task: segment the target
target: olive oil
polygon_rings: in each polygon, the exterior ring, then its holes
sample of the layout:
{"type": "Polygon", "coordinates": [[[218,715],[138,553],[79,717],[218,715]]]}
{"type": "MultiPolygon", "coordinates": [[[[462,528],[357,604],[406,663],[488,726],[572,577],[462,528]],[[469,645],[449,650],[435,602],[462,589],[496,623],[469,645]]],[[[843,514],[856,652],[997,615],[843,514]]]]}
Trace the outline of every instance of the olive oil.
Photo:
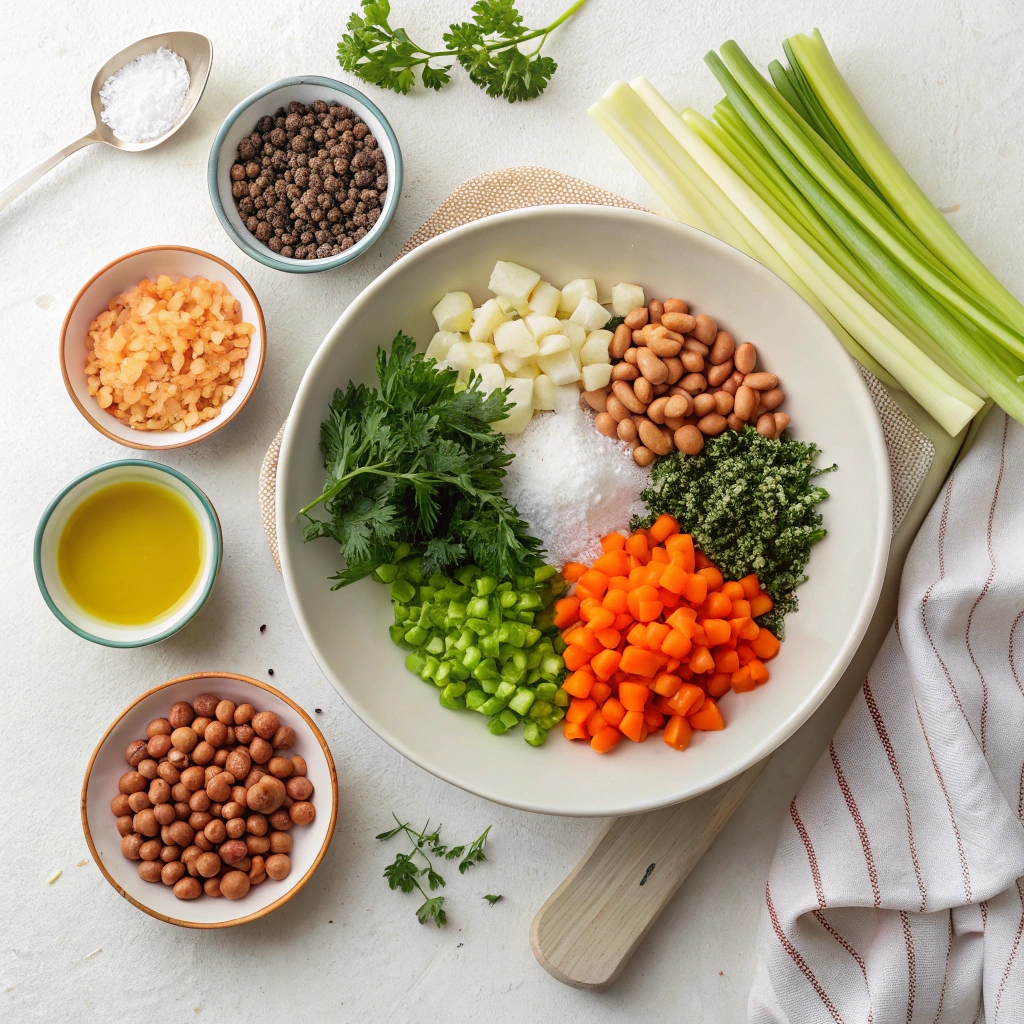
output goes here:
{"type": "Polygon", "coordinates": [[[140,481],[126,481],[107,486],[87,497],[71,514],[59,539],[57,563],[61,580],[70,597],[87,613],[102,621],[123,625],[143,625],[159,619],[184,600],[194,586],[203,561],[204,543],[200,523],[192,508],[174,490],[160,484],[140,481]]]}

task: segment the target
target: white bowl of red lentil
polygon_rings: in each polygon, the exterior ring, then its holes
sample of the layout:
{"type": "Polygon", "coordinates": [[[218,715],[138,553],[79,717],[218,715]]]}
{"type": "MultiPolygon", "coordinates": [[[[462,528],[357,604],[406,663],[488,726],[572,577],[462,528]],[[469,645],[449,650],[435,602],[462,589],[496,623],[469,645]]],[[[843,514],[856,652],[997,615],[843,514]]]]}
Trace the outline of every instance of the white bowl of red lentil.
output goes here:
{"type": "MultiPolygon", "coordinates": [[[[222,125],[212,145],[208,165],[208,186],[216,214],[229,237],[245,254],[269,267],[291,273],[313,273],[334,268],[352,261],[370,249],[385,231],[394,214],[402,188],[403,164],[397,138],[380,109],[358,90],[336,79],[309,75],[283,79],[253,93],[234,108],[222,125]],[[271,119],[288,114],[290,103],[310,107],[317,102],[332,108],[344,107],[363,123],[383,159],[387,180],[383,200],[373,199],[370,209],[358,209],[362,198],[348,194],[354,208],[343,213],[340,209],[322,212],[341,215],[328,226],[345,228],[348,219],[355,217],[360,221],[340,236],[328,238],[328,228],[308,228],[312,240],[304,243],[299,235],[284,244],[276,234],[258,238],[268,227],[257,222],[258,207],[247,211],[239,210],[240,197],[233,196],[232,168],[240,163],[239,144],[257,130],[262,118],[271,119]],[[320,258],[299,258],[292,254],[305,245],[327,246],[333,252],[320,258]]],[[[315,145],[342,144],[340,136],[346,129],[334,127],[334,117],[328,130],[335,134],[315,145]]],[[[289,213],[299,197],[282,195],[289,213]]],[[[352,154],[346,149],[347,156],[334,158],[347,161],[352,154]]],[[[251,174],[242,184],[254,184],[251,174]]],[[[251,157],[261,159],[267,154],[260,152],[251,157]]],[[[304,158],[321,159],[308,156],[314,151],[309,149],[304,158]]],[[[356,133],[361,139],[361,129],[355,124],[356,133]]],[[[281,180],[285,187],[295,182],[281,180]]],[[[310,184],[303,181],[303,191],[310,184]]]]}
{"type": "MultiPolygon", "coordinates": [[[[230,422],[249,400],[261,376],[265,355],[266,328],[260,303],[246,279],[221,258],[194,248],[170,245],[145,248],[121,256],[96,272],[73,299],[61,330],[59,354],[62,373],[69,396],[87,421],[106,437],[125,447],[149,451],[182,447],[204,440],[230,422]],[[216,414],[182,430],[171,428],[153,429],[141,428],[146,416],[142,404],[133,410],[127,401],[116,402],[116,394],[104,409],[87,372],[92,345],[90,333],[92,323],[108,309],[113,300],[147,280],[157,283],[161,274],[175,282],[184,277],[200,277],[223,284],[238,306],[233,316],[252,326],[241,376],[229,380],[231,363],[221,379],[234,390],[229,397],[217,396],[216,414]]],[[[175,387],[191,387],[197,384],[179,377],[175,387]]],[[[148,368],[145,380],[139,382],[143,392],[150,375],[148,368]]],[[[208,399],[200,399],[198,407],[204,408],[208,399]]],[[[212,362],[211,353],[205,353],[206,360],[212,362]]],[[[173,380],[171,371],[164,380],[173,380]]]]}

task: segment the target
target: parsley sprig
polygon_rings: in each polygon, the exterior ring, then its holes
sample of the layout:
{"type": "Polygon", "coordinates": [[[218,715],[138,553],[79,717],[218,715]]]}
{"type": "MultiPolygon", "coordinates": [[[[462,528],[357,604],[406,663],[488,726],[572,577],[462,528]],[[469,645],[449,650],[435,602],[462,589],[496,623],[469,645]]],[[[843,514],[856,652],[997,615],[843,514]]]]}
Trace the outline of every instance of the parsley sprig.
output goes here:
{"type": "Polygon", "coordinates": [[[415,352],[414,340],[399,332],[388,353],[378,348],[376,363],[380,391],[352,383],[334,393],[328,417],[321,425],[320,447],[328,477],[322,493],[302,510],[305,540],[329,536],[338,543],[347,567],[334,576],[336,589],[361,579],[391,559],[401,543],[421,556],[424,577],[470,561],[503,580],[534,571],[539,564],[540,543],[528,534],[528,527],[502,493],[502,482],[513,455],[490,424],[508,414],[507,391],[484,393],[472,385],[463,389],[454,370],[437,368],[435,361],[415,352]],[[330,518],[314,519],[307,513],[321,503],[330,518]]]}
{"type": "MultiPolygon", "coordinates": [[[[422,925],[432,919],[439,928],[448,922],[444,907],[445,896],[430,896],[420,882],[425,877],[430,892],[446,886],[445,879],[435,869],[431,856],[448,861],[459,860],[459,872],[463,874],[476,864],[486,860],[484,848],[491,825],[473,843],[449,847],[440,840],[441,825],[428,833],[429,821],[420,832],[394,816],[397,826],[377,835],[376,840],[386,841],[401,833],[405,834],[412,844],[411,852],[398,854],[393,862],[387,865],[383,874],[391,889],[409,893],[416,889],[423,895],[425,902],[417,909],[417,918],[422,925]]],[[[501,897],[486,897],[492,903],[501,897]]]]}
{"type": "Polygon", "coordinates": [[[526,28],[513,0],[479,0],[472,7],[472,20],[450,25],[443,37],[446,50],[429,51],[411,40],[405,28],[391,28],[389,0],[361,0],[362,14],[352,13],[337,51],[340,66],[372,84],[406,95],[414,86],[417,68],[423,85],[437,91],[449,83],[455,60],[467,71],[471,81],[493,97],[502,97],[511,102],[531,99],[543,92],[558,66],[554,60],[539,54],[551,32],[575,14],[587,0],[578,0],[551,24],[541,29],[526,28]],[[537,45],[524,51],[522,45],[536,40],[537,45]]]}

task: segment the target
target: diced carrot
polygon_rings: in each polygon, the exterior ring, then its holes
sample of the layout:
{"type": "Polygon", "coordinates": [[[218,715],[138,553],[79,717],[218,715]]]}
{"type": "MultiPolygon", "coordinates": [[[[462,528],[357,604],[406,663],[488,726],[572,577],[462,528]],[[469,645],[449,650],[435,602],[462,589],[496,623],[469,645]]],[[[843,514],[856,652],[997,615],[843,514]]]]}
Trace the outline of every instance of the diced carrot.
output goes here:
{"type": "Polygon", "coordinates": [[[594,634],[600,643],[607,649],[613,649],[618,647],[621,641],[621,634],[619,630],[610,627],[600,630],[596,630],[594,634]]]}
{"type": "Polygon", "coordinates": [[[691,534],[676,534],[669,537],[665,542],[665,546],[670,555],[671,560],[686,572],[691,573],[695,571],[695,554],[691,534]]]}
{"type": "Polygon", "coordinates": [[[595,569],[588,569],[580,578],[578,582],[594,595],[593,596],[599,600],[603,597],[607,589],[609,580],[608,575],[595,569]]]}
{"type": "Polygon", "coordinates": [[[646,737],[648,731],[643,712],[639,711],[627,711],[618,725],[622,735],[635,742],[642,742],[646,737]]]}
{"type": "Polygon", "coordinates": [[[585,618],[589,625],[590,629],[595,632],[612,627],[616,616],[614,612],[598,604],[596,607],[592,606],[588,608],[585,618]]]}
{"type": "Polygon", "coordinates": [[[589,695],[594,684],[595,678],[591,672],[581,669],[570,674],[563,683],[562,688],[572,697],[585,700],[589,695]]]}
{"type": "Polygon", "coordinates": [[[767,613],[773,606],[773,602],[770,596],[764,593],[760,593],[750,600],[751,613],[752,617],[756,618],[767,613]]]}
{"type": "Polygon", "coordinates": [[[746,599],[751,600],[758,595],[761,591],[760,583],[756,574],[751,574],[738,581],[743,588],[746,599]]]}
{"type": "Polygon", "coordinates": [[[713,671],[715,666],[713,658],[706,646],[695,646],[692,651],[689,662],[689,666],[695,674],[699,674],[713,671]]]}
{"type": "Polygon", "coordinates": [[[721,588],[721,592],[732,601],[745,599],[745,594],[741,584],[736,581],[725,581],[721,588]]]}
{"type": "Polygon", "coordinates": [[[713,564],[709,558],[701,551],[695,549],[695,571],[711,566],[713,564]]]}
{"type": "Polygon", "coordinates": [[[570,701],[569,707],[566,712],[565,720],[574,723],[581,723],[586,721],[597,709],[597,703],[592,699],[581,699],[575,698],[570,701]]]}
{"type": "Polygon", "coordinates": [[[732,612],[730,617],[752,617],[750,603],[746,598],[732,601],[732,612]]]}
{"type": "Polygon", "coordinates": [[[563,568],[562,575],[568,582],[577,582],[587,570],[586,566],[577,562],[567,562],[563,568]]]}
{"type": "Polygon", "coordinates": [[[563,723],[563,733],[568,740],[589,740],[590,736],[585,727],[582,723],[576,723],[565,720],[563,723]]]}
{"type": "Polygon", "coordinates": [[[624,682],[619,685],[618,692],[618,698],[624,708],[629,711],[643,712],[651,693],[650,688],[642,684],[629,682],[624,682]]]}
{"type": "Polygon", "coordinates": [[[717,698],[725,694],[731,688],[731,674],[722,672],[717,672],[707,680],[706,686],[707,692],[710,696],[717,698]]]}
{"type": "Polygon", "coordinates": [[[692,604],[698,605],[704,602],[707,596],[707,579],[695,573],[688,575],[683,592],[683,596],[692,604]]]}
{"type": "Polygon", "coordinates": [[[746,666],[750,673],[751,678],[755,685],[763,685],[770,677],[769,671],[760,659],[754,659],[746,666]]]}
{"type": "Polygon", "coordinates": [[[605,553],[596,559],[592,565],[592,569],[604,573],[607,577],[626,575],[629,570],[629,563],[628,556],[623,549],[605,553]]]}
{"type": "Polygon", "coordinates": [[[664,672],[669,673],[673,673],[681,666],[681,659],[670,657],[668,661],[663,668],[664,672]]]}
{"type": "Polygon", "coordinates": [[[658,618],[662,613],[664,607],[660,601],[643,601],[639,603],[637,611],[637,618],[642,622],[651,622],[658,618]]]}
{"type": "Polygon", "coordinates": [[[600,600],[602,595],[593,591],[581,583],[577,582],[574,589],[574,595],[582,600],[585,599],[591,599],[600,600]]]}
{"type": "Polygon", "coordinates": [[[738,655],[735,650],[722,649],[714,653],[714,657],[716,673],[723,673],[730,674],[739,668],[739,662],[738,655]]]}
{"type": "Polygon", "coordinates": [[[605,753],[609,752],[621,741],[622,735],[618,730],[609,726],[605,726],[598,734],[593,736],[591,740],[591,745],[594,750],[600,753],[605,753]]]}
{"type": "Polygon", "coordinates": [[[706,698],[702,688],[692,683],[685,683],[680,688],[668,701],[668,705],[673,714],[686,716],[699,709],[706,698]]]}
{"type": "Polygon", "coordinates": [[[643,623],[636,623],[628,632],[626,638],[628,643],[634,646],[641,647],[646,647],[647,643],[646,639],[647,635],[647,625],[643,623]]]}
{"type": "Polygon", "coordinates": [[[699,620],[693,624],[691,639],[693,646],[702,646],[707,647],[708,643],[702,623],[699,620]]]}
{"type": "Polygon", "coordinates": [[[645,565],[649,557],[649,545],[647,533],[643,531],[637,531],[626,540],[625,547],[626,552],[641,560],[645,565]]]}
{"type": "Polygon", "coordinates": [[[662,663],[660,658],[655,654],[636,646],[627,646],[622,655],[621,666],[624,671],[644,677],[653,677],[662,663]]]}
{"type": "Polygon", "coordinates": [[[662,652],[673,658],[683,658],[690,652],[692,645],[690,638],[678,629],[673,628],[663,642],[661,646],[662,652]]]}
{"type": "Polygon", "coordinates": [[[708,646],[717,646],[726,643],[731,637],[731,630],[729,624],[725,619],[719,618],[706,618],[703,623],[703,627],[708,646]]]}
{"type": "Polygon", "coordinates": [[[652,703],[651,707],[667,717],[673,714],[669,702],[670,698],[663,696],[657,696],[652,703]]]}
{"type": "Polygon", "coordinates": [[[670,560],[667,550],[662,546],[660,545],[651,549],[651,563],[661,563],[668,564],[670,560]]]}
{"type": "Polygon", "coordinates": [[[688,664],[680,664],[676,670],[676,673],[680,675],[684,682],[692,680],[695,676],[694,671],[690,668],[688,664]]]}
{"type": "Polygon", "coordinates": [[[731,675],[731,685],[734,691],[738,693],[748,692],[754,689],[756,685],[752,679],[749,664],[741,667],[731,675]]]}
{"type": "Polygon", "coordinates": [[[646,583],[656,588],[658,587],[661,578],[668,565],[668,562],[657,561],[653,559],[644,567],[645,579],[646,583]]]}
{"type": "Polygon", "coordinates": [[[589,662],[591,657],[583,647],[571,643],[565,650],[562,655],[566,668],[570,671],[575,671],[581,668],[589,662]]]}
{"type": "Polygon", "coordinates": [[[692,636],[694,629],[696,618],[696,612],[692,608],[684,606],[673,612],[666,620],[668,624],[688,637],[692,636]]]}
{"type": "Polygon", "coordinates": [[[650,536],[659,543],[663,542],[670,536],[679,532],[679,526],[675,518],[666,513],[662,513],[654,522],[649,529],[650,536]]]}
{"type": "Polygon", "coordinates": [[[602,680],[596,680],[591,690],[591,698],[595,700],[599,705],[606,701],[611,694],[612,690],[611,686],[606,682],[602,680]]]}
{"type": "Polygon", "coordinates": [[[610,588],[607,592],[602,600],[602,606],[617,615],[626,612],[628,608],[627,600],[628,596],[627,591],[619,588],[611,589],[611,584],[615,582],[620,577],[613,577],[610,581],[610,588]]]}
{"type": "Polygon", "coordinates": [[[676,750],[683,751],[688,747],[692,734],[692,727],[685,717],[673,715],[666,724],[663,737],[665,743],[676,750]]]}
{"type": "Polygon", "coordinates": [[[751,646],[756,655],[764,661],[769,660],[777,655],[780,648],[780,644],[778,640],[771,631],[765,628],[760,628],[757,637],[752,641],[751,646]]]}
{"type": "Polygon", "coordinates": [[[592,630],[586,626],[579,626],[569,632],[565,637],[566,642],[571,646],[578,646],[583,648],[591,657],[601,652],[603,648],[599,641],[595,637],[592,630]]]}
{"type": "Polygon", "coordinates": [[[699,709],[687,716],[690,724],[693,729],[705,731],[714,731],[724,729],[725,724],[720,711],[715,700],[710,697],[706,697],[704,702],[699,709]]]}
{"type": "Polygon", "coordinates": [[[713,565],[709,565],[698,570],[698,574],[704,577],[707,582],[708,592],[719,591],[724,582],[724,578],[718,568],[713,565]]]}
{"type": "Polygon", "coordinates": [[[731,620],[730,623],[735,622],[739,623],[738,627],[734,630],[734,635],[740,640],[745,640],[749,641],[755,639],[759,632],[760,627],[754,622],[752,618],[747,617],[739,620],[731,620]]]}
{"type": "Polygon", "coordinates": [[[644,561],[632,554],[630,554],[630,569],[638,568],[642,567],[645,563],[644,561]]]}
{"type": "Polygon", "coordinates": [[[656,694],[667,697],[673,696],[678,690],[682,684],[681,676],[666,672],[657,675],[652,682],[651,687],[656,694]]]}
{"type": "Polygon", "coordinates": [[[664,608],[671,609],[675,608],[682,599],[680,595],[667,590],[663,588],[659,588],[658,593],[658,599],[662,604],[664,608]]]}
{"type": "Polygon", "coordinates": [[[642,584],[635,587],[630,592],[627,597],[627,601],[628,609],[638,618],[639,606],[641,602],[651,603],[657,601],[657,589],[649,584],[642,584]]]}
{"type": "Polygon", "coordinates": [[[618,728],[626,711],[624,705],[615,697],[609,697],[604,703],[601,708],[601,715],[608,724],[618,728]]]}
{"type": "Polygon", "coordinates": [[[724,619],[732,617],[732,601],[722,593],[713,591],[708,594],[706,601],[706,614],[709,618],[724,619]]]}
{"type": "Polygon", "coordinates": [[[620,651],[603,649],[593,657],[591,663],[595,676],[603,681],[608,680],[619,666],[622,658],[620,651]]]}
{"type": "Polygon", "coordinates": [[[626,630],[632,626],[635,621],[631,613],[627,611],[617,615],[612,627],[620,632],[626,630]]]}
{"type": "Polygon", "coordinates": [[[647,579],[646,566],[641,564],[631,568],[628,577],[629,585],[628,589],[632,590],[647,584],[647,579]]]}
{"type": "Polygon", "coordinates": [[[649,732],[652,732],[663,727],[665,715],[652,705],[647,707],[643,713],[645,723],[649,732]]]}
{"type": "Polygon", "coordinates": [[[741,667],[746,665],[757,656],[750,646],[745,643],[738,643],[736,649],[741,667]]]}
{"type": "Polygon", "coordinates": [[[602,714],[601,710],[596,709],[589,715],[584,723],[588,732],[591,736],[595,735],[608,725],[602,714]]]}
{"type": "Polygon", "coordinates": [[[573,625],[578,620],[581,601],[577,596],[568,596],[555,601],[555,612],[553,622],[555,626],[561,630],[573,625]]]}
{"type": "Polygon", "coordinates": [[[671,633],[671,627],[662,622],[651,622],[647,625],[645,646],[650,650],[661,651],[664,640],[671,633]]]}
{"type": "Polygon", "coordinates": [[[601,538],[600,542],[603,552],[620,551],[624,550],[626,539],[624,535],[616,531],[608,534],[601,538]]]}
{"type": "Polygon", "coordinates": [[[682,567],[677,564],[669,564],[663,572],[661,577],[660,584],[661,587],[677,595],[681,595],[684,591],[688,574],[682,567]]]}

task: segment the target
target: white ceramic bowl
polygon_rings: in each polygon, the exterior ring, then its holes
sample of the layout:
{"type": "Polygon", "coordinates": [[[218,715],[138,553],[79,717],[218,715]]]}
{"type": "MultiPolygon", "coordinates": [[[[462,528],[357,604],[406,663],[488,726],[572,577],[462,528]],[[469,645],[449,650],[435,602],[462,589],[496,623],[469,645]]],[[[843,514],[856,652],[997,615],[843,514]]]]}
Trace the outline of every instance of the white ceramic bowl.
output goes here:
{"type": "Polygon", "coordinates": [[[222,536],[219,520],[210,500],[191,480],[170,467],[138,459],[130,459],[99,466],[72,481],[53,499],[41,517],[35,536],[34,563],[37,582],[48,607],[63,624],[83,638],[101,645],[116,648],[140,647],[159,642],[178,632],[195,616],[210,594],[219,570],[222,554],[222,536]],[[203,541],[201,568],[191,589],[172,609],[155,621],[142,625],[122,625],[99,620],[77,604],[64,587],[57,565],[57,555],[60,539],[69,518],[82,501],[103,487],[126,481],[146,481],[166,486],[179,495],[193,510],[200,525],[203,541]]]}
{"type": "Polygon", "coordinates": [[[823,700],[852,657],[868,624],[883,578],[892,526],[889,468],[880,421],[856,366],[812,309],[773,274],[720,240],[653,215],[604,207],[554,206],[517,211],[480,220],[426,242],[380,275],[344,312],[311,362],[298,391],[283,438],[277,483],[277,528],[287,593],[306,640],[327,677],[366,724],[403,754],[441,778],[492,800],[529,810],[574,815],[620,815],[672,804],[721,784],[763,758],[793,733],[823,700]],[[424,346],[436,330],[430,310],[446,290],[468,290],[478,303],[485,297],[489,273],[498,258],[530,266],[554,284],[591,276],[607,291],[619,281],[637,282],[652,297],[680,296],[742,340],[756,343],[766,366],[783,380],[795,436],[822,447],[821,466],[836,462],[840,469],[823,480],[832,497],[821,506],[829,536],[815,547],[808,568],[810,580],[799,589],[800,611],[787,619],[786,638],[768,684],[744,695],[727,694],[720,703],[728,727],[722,732],[696,734],[685,753],[676,753],[660,742],[623,743],[607,758],[564,740],[556,728],[539,750],[526,746],[518,730],[495,739],[478,715],[439,708],[436,693],[405,671],[404,653],[389,642],[390,604],[387,588],[368,580],[332,593],[328,578],[342,563],[332,544],[322,540],[304,545],[296,512],[321,491],[325,475],[316,441],[333,391],[351,379],[374,385],[374,351],[402,329],[424,346]]]}
{"type": "Polygon", "coordinates": [[[290,899],[304,886],[321,862],[333,835],[337,812],[337,780],[331,753],[319,729],[304,711],[280,691],[248,677],[223,672],[206,672],[171,680],[143,694],[115,719],[98,744],[87,767],[81,798],[82,821],[88,845],[103,875],[124,898],[150,915],[168,923],[195,928],[217,928],[233,926],[262,917],[290,899]],[[277,713],[283,723],[296,729],[297,743],[287,753],[301,755],[306,761],[316,815],[312,824],[292,827],[291,872],[279,882],[269,878],[252,888],[240,901],[204,896],[188,901],[178,900],[168,885],[144,882],[138,875],[138,863],[122,856],[116,822],[109,805],[118,791],[118,778],[130,768],[124,757],[128,743],[145,736],[147,723],[165,716],[176,701],[192,702],[199,695],[208,693],[277,713]]]}
{"type": "Polygon", "coordinates": [[[269,267],[291,273],[313,273],[334,268],[356,259],[376,243],[392,219],[400,197],[403,173],[401,152],[394,132],[381,111],[361,91],[334,79],[310,75],[292,77],[273,83],[254,93],[236,106],[224,121],[212,145],[208,165],[208,186],[216,214],[228,235],[243,252],[269,267]],[[379,218],[363,238],[342,253],[321,259],[303,260],[281,256],[256,238],[246,227],[231,192],[230,168],[236,160],[237,148],[243,137],[252,133],[261,117],[276,114],[279,109],[294,101],[308,105],[317,100],[350,107],[369,128],[385,158],[389,185],[379,218]]]}
{"type": "Polygon", "coordinates": [[[266,330],[261,307],[250,285],[232,266],[212,254],[184,246],[154,246],[129,253],[106,265],[85,284],[73,301],[65,318],[60,337],[60,364],[68,393],[86,420],[108,438],[129,448],[152,451],[181,447],[196,443],[213,434],[233,419],[247,402],[259,381],[265,358],[266,330]],[[162,273],[172,277],[202,275],[209,280],[222,282],[241,305],[242,319],[255,327],[243,375],[233,396],[222,406],[219,415],[182,433],[171,430],[145,431],[131,428],[100,407],[96,399],[89,395],[86,374],[88,331],[90,322],[107,308],[112,299],[136,286],[144,278],[154,279],[162,273]]]}

